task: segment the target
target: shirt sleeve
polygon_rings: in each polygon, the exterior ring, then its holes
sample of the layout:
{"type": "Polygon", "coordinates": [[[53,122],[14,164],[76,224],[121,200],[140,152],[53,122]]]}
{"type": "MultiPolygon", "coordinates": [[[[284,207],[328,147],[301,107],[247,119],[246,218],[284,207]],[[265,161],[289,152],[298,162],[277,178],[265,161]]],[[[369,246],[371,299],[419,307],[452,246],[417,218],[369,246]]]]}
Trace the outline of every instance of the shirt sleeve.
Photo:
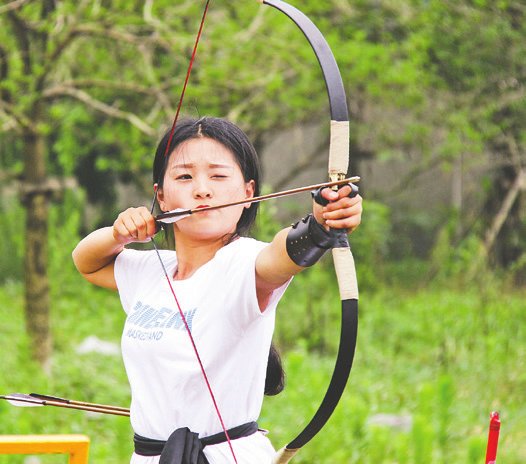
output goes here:
{"type": "Polygon", "coordinates": [[[262,313],[259,307],[256,290],[256,271],[255,267],[257,256],[269,244],[254,239],[242,238],[229,252],[229,262],[226,268],[226,275],[230,294],[233,301],[237,301],[237,305],[235,309],[235,319],[243,326],[247,326],[253,321],[263,317],[273,316],[278,303],[283,295],[291,280],[291,279],[275,290],[271,296],[266,308],[262,313]]]}

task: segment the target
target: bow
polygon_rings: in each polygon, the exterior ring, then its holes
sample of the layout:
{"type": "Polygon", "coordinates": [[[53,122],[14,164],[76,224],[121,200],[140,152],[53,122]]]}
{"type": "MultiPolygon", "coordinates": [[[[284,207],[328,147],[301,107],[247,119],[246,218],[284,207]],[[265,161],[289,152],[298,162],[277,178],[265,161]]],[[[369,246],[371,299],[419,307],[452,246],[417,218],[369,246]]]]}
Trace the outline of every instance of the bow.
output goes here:
{"type": "MultiPolygon", "coordinates": [[[[339,348],[333,374],[325,396],[315,415],[301,433],[277,453],[273,461],[274,464],[285,464],[307,443],[321,430],[334,411],[342,395],[351,371],[356,345],[358,322],[358,289],[354,261],[346,235],[343,241],[332,251],[342,305],[341,331],[339,348]]],[[[301,30],[311,45],[321,67],[326,85],[330,104],[331,125],[330,149],[328,170],[330,180],[334,181],[345,178],[349,163],[349,117],[344,87],[339,69],[329,45],[319,30],[306,15],[294,7],[281,0],[258,0],[263,4],[268,5],[287,15],[301,30]]]]}

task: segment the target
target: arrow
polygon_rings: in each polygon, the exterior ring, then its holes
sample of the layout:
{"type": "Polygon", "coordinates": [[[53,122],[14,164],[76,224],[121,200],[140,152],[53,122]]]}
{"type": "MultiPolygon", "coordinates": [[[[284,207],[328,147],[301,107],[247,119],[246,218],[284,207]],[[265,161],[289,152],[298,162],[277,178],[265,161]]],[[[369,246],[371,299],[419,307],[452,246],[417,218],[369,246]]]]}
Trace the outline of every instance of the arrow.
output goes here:
{"type": "Polygon", "coordinates": [[[307,191],[327,187],[332,187],[352,183],[356,183],[360,181],[360,177],[356,176],[336,181],[335,181],[316,184],[284,191],[269,194],[224,204],[192,209],[176,209],[160,214],[155,217],[155,221],[167,224],[176,222],[195,213],[209,211],[234,206],[265,201],[274,198],[296,194],[307,191]]]}
{"type": "Polygon", "coordinates": [[[106,405],[76,401],[57,397],[32,393],[28,395],[20,393],[13,393],[6,395],[0,395],[0,399],[8,401],[11,405],[19,407],[33,407],[50,406],[87,411],[105,414],[124,416],[129,416],[130,414],[129,409],[115,406],[106,405]]]}

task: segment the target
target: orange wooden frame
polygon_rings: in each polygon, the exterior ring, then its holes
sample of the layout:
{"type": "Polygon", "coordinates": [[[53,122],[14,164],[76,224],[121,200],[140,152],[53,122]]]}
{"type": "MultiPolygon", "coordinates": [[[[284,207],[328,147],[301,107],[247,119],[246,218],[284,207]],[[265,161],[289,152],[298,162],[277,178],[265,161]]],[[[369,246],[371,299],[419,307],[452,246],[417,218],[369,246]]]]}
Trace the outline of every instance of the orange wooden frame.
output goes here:
{"type": "Polygon", "coordinates": [[[0,454],[69,454],[69,464],[88,464],[89,447],[90,441],[88,436],[77,434],[75,435],[0,435],[0,454]]]}

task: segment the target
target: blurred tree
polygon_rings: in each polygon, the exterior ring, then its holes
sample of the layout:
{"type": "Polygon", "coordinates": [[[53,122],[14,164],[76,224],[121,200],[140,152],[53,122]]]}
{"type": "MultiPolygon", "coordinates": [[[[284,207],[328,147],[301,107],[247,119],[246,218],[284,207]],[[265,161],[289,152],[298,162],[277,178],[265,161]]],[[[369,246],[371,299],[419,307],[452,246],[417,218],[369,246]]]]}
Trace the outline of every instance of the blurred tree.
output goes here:
{"type": "Polygon", "coordinates": [[[152,90],[137,83],[145,81],[145,67],[134,67],[125,73],[119,73],[122,67],[136,59],[141,47],[146,50],[155,46],[169,46],[144,26],[129,32],[119,27],[123,23],[136,23],[136,13],[127,18],[94,6],[87,2],[58,2],[47,0],[42,2],[13,1],[0,7],[1,32],[0,67],[0,120],[2,132],[8,134],[3,151],[12,151],[9,157],[11,173],[19,177],[21,201],[26,210],[25,275],[27,329],[32,338],[35,357],[46,367],[51,351],[51,340],[49,328],[49,282],[47,273],[48,245],[47,239],[49,202],[63,187],[61,182],[54,181],[49,175],[50,171],[62,175],[71,173],[76,160],[90,150],[77,141],[68,144],[76,135],[71,121],[87,121],[89,111],[95,109],[104,115],[133,125],[137,132],[152,136],[156,133],[147,120],[119,107],[119,95],[128,91],[138,108],[146,108],[139,97],[144,93],[151,94],[152,90]],[[53,151],[53,143],[62,144],[62,150],[53,151]],[[102,97],[110,92],[114,92],[108,103],[102,97]],[[72,105],[70,99],[82,102],[83,106],[72,105]],[[115,81],[114,75],[120,75],[119,81],[115,81]],[[69,130],[66,136],[60,132],[69,130]],[[85,89],[93,89],[92,94],[85,89]]]}
{"type": "MultiPolygon", "coordinates": [[[[2,180],[19,179],[21,199],[27,211],[25,254],[26,318],[38,359],[45,364],[51,349],[48,323],[49,305],[47,267],[47,212],[51,199],[58,198],[67,178],[74,177],[87,190],[89,199],[102,205],[101,222],[108,223],[113,216],[116,180],[134,181],[150,192],[149,170],[156,141],[171,124],[204,2],[159,0],[96,2],[88,0],[45,1],[11,0],[0,6],[0,164],[2,180]]],[[[317,24],[334,50],[348,92],[352,129],[352,160],[367,158],[396,159],[411,167],[395,190],[411,194],[411,181],[438,165],[461,169],[464,154],[494,152],[496,176],[488,190],[486,248],[495,248],[503,263],[510,263],[525,246],[523,184],[519,175],[524,165],[524,7],[520,1],[351,0],[304,0],[299,6],[317,24]],[[496,233],[508,238],[495,245],[496,233]]],[[[325,88],[316,59],[303,36],[287,18],[254,2],[213,1],[183,108],[185,116],[211,115],[229,118],[243,127],[259,149],[267,135],[298,123],[325,121],[328,110],[325,88]]],[[[283,167],[283,178],[270,180],[273,185],[293,179],[295,170],[326,159],[322,140],[283,167]]],[[[441,220],[415,218],[405,204],[399,201],[390,218],[400,226],[410,222],[424,228],[441,220]]],[[[397,239],[396,249],[404,250],[397,239]]]]}
{"type": "MultiPolygon", "coordinates": [[[[0,6],[0,118],[1,156],[3,177],[19,180],[21,200],[26,212],[25,259],[26,313],[27,329],[34,343],[35,357],[45,366],[50,357],[48,253],[48,210],[51,199],[59,199],[67,178],[74,176],[88,191],[89,198],[110,207],[116,179],[121,178],[143,183],[144,191],[149,190],[144,174],[151,164],[154,143],[169,126],[173,117],[204,2],[135,1],[125,0],[106,2],[46,0],[42,2],[14,0],[0,6]]],[[[324,85],[315,57],[301,34],[290,21],[252,2],[240,8],[231,2],[216,2],[210,12],[185,102],[185,114],[190,115],[212,114],[226,117],[242,125],[258,146],[263,133],[292,125],[301,120],[311,121],[328,111],[324,85]]],[[[341,16],[328,13],[326,7],[310,8],[313,16],[319,15],[325,28],[330,31],[330,20],[341,26],[341,16]]],[[[341,2],[334,0],[330,4],[339,11],[341,2]]]]}
{"type": "Polygon", "coordinates": [[[512,0],[499,2],[478,0],[461,2],[445,1],[430,1],[422,11],[422,33],[426,40],[427,59],[425,65],[429,68],[433,85],[439,89],[445,103],[440,112],[442,120],[446,122],[448,136],[442,154],[453,161],[466,153],[490,154],[492,169],[488,176],[486,200],[482,209],[479,234],[483,242],[482,258],[493,252],[494,261],[507,267],[520,259],[526,247],[526,209],[525,205],[526,171],[525,103],[526,91],[526,9],[524,2],[512,0]]]}

